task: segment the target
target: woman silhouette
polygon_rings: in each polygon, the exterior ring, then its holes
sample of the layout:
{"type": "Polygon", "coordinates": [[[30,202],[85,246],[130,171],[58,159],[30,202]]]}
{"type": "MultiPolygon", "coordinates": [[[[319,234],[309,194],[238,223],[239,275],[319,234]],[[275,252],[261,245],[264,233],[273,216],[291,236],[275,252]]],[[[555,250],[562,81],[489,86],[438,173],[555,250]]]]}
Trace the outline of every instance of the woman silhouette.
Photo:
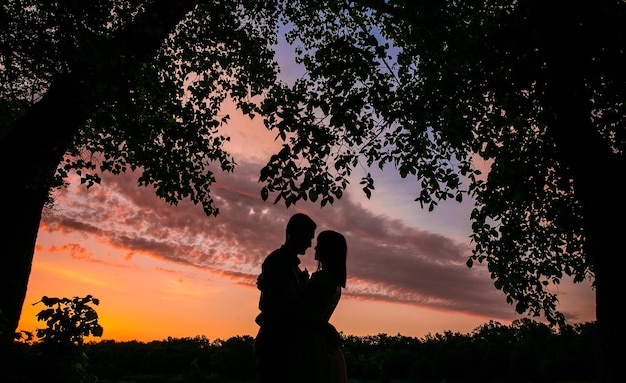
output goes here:
{"type": "Polygon", "coordinates": [[[315,249],[315,258],[318,262],[318,269],[313,273],[304,288],[304,298],[315,314],[319,316],[325,323],[325,328],[313,330],[311,342],[314,347],[307,347],[307,363],[310,367],[306,369],[312,381],[328,383],[342,383],[347,382],[347,373],[344,355],[340,346],[341,337],[333,325],[329,321],[340,299],[342,290],[346,285],[347,274],[346,270],[347,250],[347,244],[344,236],[337,232],[330,230],[319,232],[315,249]]]}

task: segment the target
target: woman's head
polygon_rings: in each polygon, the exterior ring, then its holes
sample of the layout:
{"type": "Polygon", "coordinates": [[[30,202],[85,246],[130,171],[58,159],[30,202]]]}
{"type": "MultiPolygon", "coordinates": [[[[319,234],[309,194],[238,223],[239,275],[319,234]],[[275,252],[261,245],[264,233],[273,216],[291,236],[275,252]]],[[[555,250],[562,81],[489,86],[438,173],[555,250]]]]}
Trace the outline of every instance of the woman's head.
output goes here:
{"type": "Polygon", "coordinates": [[[347,276],[346,268],[347,252],[347,244],[344,236],[337,232],[330,230],[319,232],[317,239],[317,243],[315,247],[315,258],[320,262],[320,267],[331,272],[335,276],[338,285],[345,287],[347,276]]]}

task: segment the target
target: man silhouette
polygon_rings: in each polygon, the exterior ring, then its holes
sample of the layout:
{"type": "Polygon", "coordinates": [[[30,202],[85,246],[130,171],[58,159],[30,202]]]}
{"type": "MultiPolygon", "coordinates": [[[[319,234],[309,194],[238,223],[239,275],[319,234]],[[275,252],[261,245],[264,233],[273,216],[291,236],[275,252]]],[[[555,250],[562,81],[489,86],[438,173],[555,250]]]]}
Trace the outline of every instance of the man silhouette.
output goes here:
{"type": "Polygon", "coordinates": [[[304,329],[322,325],[321,321],[304,302],[302,294],[304,285],[309,277],[307,269],[301,271],[299,255],[303,255],[313,242],[317,225],[309,216],[297,212],[290,219],[286,227],[285,243],[267,256],[262,265],[262,270],[257,280],[257,286],[260,292],[259,308],[261,312],[255,320],[260,327],[255,340],[255,355],[260,383],[302,382],[306,375],[302,370],[302,347],[307,346],[302,344],[304,329]]]}

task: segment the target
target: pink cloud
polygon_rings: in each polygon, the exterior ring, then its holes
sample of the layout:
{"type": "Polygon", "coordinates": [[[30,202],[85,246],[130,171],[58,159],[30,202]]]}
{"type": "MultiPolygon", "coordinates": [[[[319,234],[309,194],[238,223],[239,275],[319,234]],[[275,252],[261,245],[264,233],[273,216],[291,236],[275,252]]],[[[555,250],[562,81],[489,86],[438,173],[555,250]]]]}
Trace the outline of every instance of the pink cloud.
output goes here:
{"type": "MultiPolygon", "coordinates": [[[[306,201],[289,208],[262,201],[259,193],[258,166],[243,162],[231,174],[217,173],[218,181],[212,189],[220,211],[219,217],[207,217],[200,207],[186,201],[172,207],[154,196],[153,189],[137,186],[136,175],[104,176],[102,185],[87,189],[72,184],[60,201],[64,208],[45,213],[41,230],[60,233],[77,232],[93,236],[103,243],[130,254],[141,253],[170,263],[189,265],[222,275],[244,284],[253,284],[265,256],[283,242],[285,225],[289,217],[296,212],[308,213],[318,224],[318,230],[333,229],[345,234],[349,244],[348,267],[349,278],[346,295],[359,298],[419,305],[442,310],[463,312],[503,320],[518,319],[512,306],[505,303],[504,294],[496,290],[483,265],[468,269],[465,264],[470,251],[468,244],[455,241],[450,237],[407,225],[401,220],[375,213],[353,202],[348,195],[333,205],[322,208],[306,201]]],[[[315,269],[311,250],[303,257],[303,268],[315,269]]],[[[82,253],[74,250],[77,257],[82,253]]]]}

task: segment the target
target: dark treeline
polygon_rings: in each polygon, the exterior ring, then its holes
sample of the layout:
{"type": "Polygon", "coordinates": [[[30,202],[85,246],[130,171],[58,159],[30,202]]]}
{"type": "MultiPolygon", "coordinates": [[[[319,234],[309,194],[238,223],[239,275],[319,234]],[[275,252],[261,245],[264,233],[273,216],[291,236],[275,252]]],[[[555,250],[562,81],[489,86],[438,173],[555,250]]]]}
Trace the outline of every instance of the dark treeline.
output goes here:
{"type": "MultiPolygon", "coordinates": [[[[350,382],[445,382],[590,382],[595,380],[597,363],[596,346],[596,322],[565,326],[557,332],[544,324],[528,319],[514,321],[510,326],[491,321],[466,334],[447,332],[418,338],[399,335],[342,336],[350,382]]],[[[253,338],[249,336],[238,336],[223,340],[210,341],[205,337],[198,336],[193,338],[173,338],[145,343],[136,341],[120,342],[108,340],[84,344],[83,349],[88,358],[90,373],[101,382],[173,381],[182,382],[254,382],[255,368],[252,354],[253,338]]],[[[20,370],[24,381],[34,381],[36,377],[53,371],[40,371],[36,358],[43,356],[37,351],[38,344],[16,344],[14,369],[20,370]]]]}

